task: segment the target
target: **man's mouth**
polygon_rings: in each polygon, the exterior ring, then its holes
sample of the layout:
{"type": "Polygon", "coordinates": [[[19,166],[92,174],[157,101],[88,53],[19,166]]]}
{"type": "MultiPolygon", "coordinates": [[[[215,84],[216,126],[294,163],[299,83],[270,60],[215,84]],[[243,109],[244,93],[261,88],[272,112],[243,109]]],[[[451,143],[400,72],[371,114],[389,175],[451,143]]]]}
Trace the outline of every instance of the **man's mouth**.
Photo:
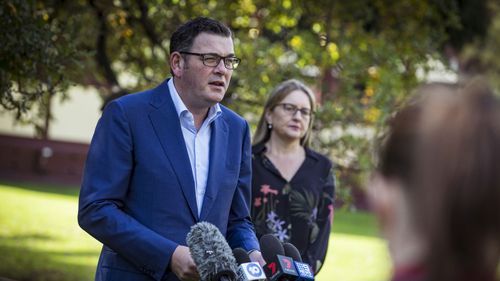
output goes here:
{"type": "Polygon", "coordinates": [[[221,81],[213,81],[208,83],[211,85],[212,85],[220,87],[225,87],[225,83],[221,81]]]}

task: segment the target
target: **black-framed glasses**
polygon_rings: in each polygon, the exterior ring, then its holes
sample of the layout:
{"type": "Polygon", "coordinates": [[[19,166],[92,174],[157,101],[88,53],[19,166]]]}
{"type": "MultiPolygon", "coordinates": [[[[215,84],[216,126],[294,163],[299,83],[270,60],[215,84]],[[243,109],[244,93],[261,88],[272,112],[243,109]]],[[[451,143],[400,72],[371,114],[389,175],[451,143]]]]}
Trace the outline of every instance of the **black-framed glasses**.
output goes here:
{"type": "Polygon", "coordinates": [[[237,68],[241,61],[242,60],[232,55],[224,57],[211,53],[197,53],[181,51],[179,53],[188,55],[192,55],[199,56],[205,66],[213,67],[217,67],[222,59],[224,62],[224,66],[228,69],[233,70],[237,68]]]}
{"type": "Polygon", "coordinates": [[[288,103],[279,103],[274,107],[281,106],[285,113],[291,116],[294,116],[299,110],[303,117],[310,117],[312,113],[311,109],[309,108],[300,108],[295,105],[288,103]]]}

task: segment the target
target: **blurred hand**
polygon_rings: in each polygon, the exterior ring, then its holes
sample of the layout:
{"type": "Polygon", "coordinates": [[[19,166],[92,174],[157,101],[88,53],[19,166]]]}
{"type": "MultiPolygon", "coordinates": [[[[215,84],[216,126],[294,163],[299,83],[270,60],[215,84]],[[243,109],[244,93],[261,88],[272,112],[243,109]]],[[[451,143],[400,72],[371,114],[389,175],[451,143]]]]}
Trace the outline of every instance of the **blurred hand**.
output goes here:
{"type": "Polygon", "coordinates": [[[250,260],[254,262],[258,262],[261,266],[263,266],[267,263],[266,262],[263,258],[261,252],[257,250],[256,250],[254,251],[253,251],[249,254],[250,260]]]}
{"type": "Polygon", "coordinates": [[[188,247],[179,245],[175,250],[172,256],[171,261],[171,270],[180,280],[185,281],[198,281],[200,278],[199,274],[197,270],[196,265],[190,254],[188,247]]]}

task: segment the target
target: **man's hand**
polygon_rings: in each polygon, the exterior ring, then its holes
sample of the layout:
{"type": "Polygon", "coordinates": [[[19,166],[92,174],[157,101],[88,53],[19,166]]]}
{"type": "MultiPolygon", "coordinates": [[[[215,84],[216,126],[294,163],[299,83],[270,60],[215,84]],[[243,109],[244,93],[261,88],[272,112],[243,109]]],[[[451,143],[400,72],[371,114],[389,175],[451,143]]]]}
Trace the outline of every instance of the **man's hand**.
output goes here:
{"type": "Polygon", "coordinates": [[[261,252],[257,250],[256,250],[254,251],[253,251],[249,254],[250,260],[254,262],[258,262],[261,266],[263,266],[267,263],[266,262],[263,258],[261,252]]]}
{"type": "Polygon", "coordinates": [[[196,265],[190,254],[188,247],[179,245],[175,250],[171,258],[171,270],[180,280],[185,281],[198,281],[200,278],[199,274],[197,270],[196,265]]]}

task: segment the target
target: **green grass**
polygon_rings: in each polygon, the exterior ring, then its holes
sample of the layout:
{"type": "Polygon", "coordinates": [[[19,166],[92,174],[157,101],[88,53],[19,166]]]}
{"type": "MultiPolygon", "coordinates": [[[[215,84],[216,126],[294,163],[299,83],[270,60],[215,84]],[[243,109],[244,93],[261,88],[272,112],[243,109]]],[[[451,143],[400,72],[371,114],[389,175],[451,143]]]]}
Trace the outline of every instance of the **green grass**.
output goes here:
{"type": "Polygon", "coordinates": [[[78,189],[26,186],[20,188],[9,185],[0,185],[0,254],[0,276],[20,280],[46,281],[67,280],[91,280],[94,274],[100,247],[99,243],[79,228],[76,221],[78,189]]]}
{"type": "Polygon", "coordinates": [[[385,241],[379,238],[377,226],[373,215],[359,212],[337,211],[335,214],[332,232],[330,236],[329,247],[326,260],[320,272],[316,277],[316,281],[374,281],[389,280],[391,269],[390,261],[385,241]]]}
{"type": "MultiPolygon", "coordinates": [[[[0,184],[0,254],[0,276],[17,280],[44,281],[54,281],[93,280],[97,260],[101,245],[78,227],[76,218],[77,214],[78,188],[71,188],[30,185],[19,186],[10,184],[0,184]]],[[[378,238],[376,225],[373,216],[363,213],[352,213],[344,211],[336,211],[334,225],[330,240],[328,255],[322,270],[315,280],[322,281],[353,281],[388,280],[390,265],[385,243],[378,238]]]]}

